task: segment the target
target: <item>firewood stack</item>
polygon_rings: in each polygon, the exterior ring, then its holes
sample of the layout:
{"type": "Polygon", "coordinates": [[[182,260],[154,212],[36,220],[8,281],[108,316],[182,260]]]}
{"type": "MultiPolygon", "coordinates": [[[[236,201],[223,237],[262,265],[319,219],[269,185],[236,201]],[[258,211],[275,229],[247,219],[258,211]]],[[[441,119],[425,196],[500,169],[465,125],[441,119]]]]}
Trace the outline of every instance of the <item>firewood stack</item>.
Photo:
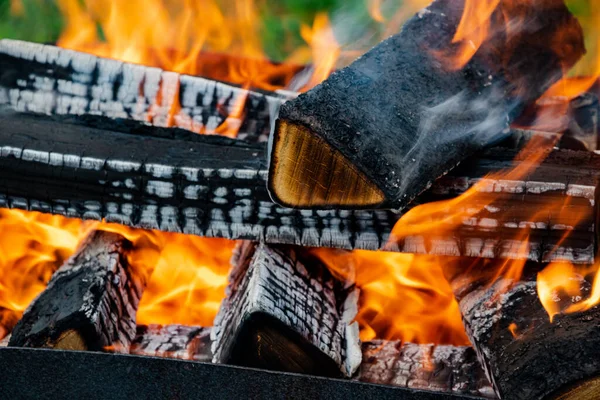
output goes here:
{"type": "MultiPolygon", "coordinates": [[[[0,309],[0,346],[98,351],[216,363],[337,378],[440,394],[486,398],[588,398],[598,387],[598,305],[578,313],[549,317],[538,296],[536,277],[551,261],[591,266],[597,262],[600,155],[590,151],[599,149],[598,100],[590,92],[565,104],[565,99],[535,100],[584,54],[581,28],[560,0],[546,2],[538,9],[523,5],[526,15],[538,24],[536,32],[508,37],[494,35],[466,65],[448,71],[438,57],[444,43],[450,42],[460,20],[461,2],[438,0],[407,23],[406,28],[315,89],[290,101],[281,94],[246,90],[230,85],[43,45],[2,40],[0,46],[0,206],[119,223],[131,227],[240,240],[232,264],[226,296],[212,327],[173,325],[137,325],[136,312],[148,277],[127,262],[133,244],[117,233],[93,231],[17,321],[16,315],[0,309]],[[384,250],[439,256],[457,301],[472,348],[382,340],[361,342],[356,316],[361,305],[360,288],[339,278],[308,254],[304,247],[384,250]],[[465,196],[454,208],[440,207],[433,219],[448,222],[437,231],[392,235],[392,228],[417,206],[465,196]],[[554,141],[560,132],[564,136],[545,151],[540,162],[515,180],[489,174],[532,166],[520,149],[538,139],[554,141]],[[568,119],[559,121],[551,133],[510,128],[509,122],[527,123],[550,109],[568,109],[568,119]],[[240,129],[237,139],[196,133],[216,133],[226,120],[240,129]],[[563,48],[545,48],[545,40],[569,32],[563,48]],[[522,275],[507,277],[501,273],[511,262],[524,265],[522,275]],[[452,218],[471,209],[480,210],[468,218],[452,218]],[[242,100],[244,120],[235,112],[242,100]],[[386,91],[397,86],[402,95],[386,91]],[[265,143],[272,128],[272,143],[265,143]]],[[[493,16],[494,23],[503,24],[516,10],[504,4],[493,16]]],[[[584,298],[595,293],[589,276],[580,281],[584,298]]]]}

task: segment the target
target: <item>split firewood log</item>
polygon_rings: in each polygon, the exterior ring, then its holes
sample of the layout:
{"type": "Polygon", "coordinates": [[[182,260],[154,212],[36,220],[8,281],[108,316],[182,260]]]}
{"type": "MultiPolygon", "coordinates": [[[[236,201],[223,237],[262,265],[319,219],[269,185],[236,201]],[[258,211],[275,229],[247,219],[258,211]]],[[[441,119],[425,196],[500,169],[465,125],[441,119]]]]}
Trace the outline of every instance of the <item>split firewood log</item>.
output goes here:
{"type": "Polygon", "coordinates": [[[386,341],[377,340],[362,343],[363,359],[357,379],[364,382],[397,386],[419,390],[489,398],[495,398],[494,392],[478,360],[475,352],[471,347],[442,345],[420,345],[398,341],[386,341]]]}
{"type": "MultiPolygon", "coordinates": [[[[86,219],[104,220],[130,226],[205,236],[319,247],[378,250],[387,243],[394,226],[402,216],[386,210],[301,210],[282,207],[272,202],[266,190],[267,165],[265,147],[222,137],[195,134],[178,129],[150,127],[137,122],[95,117],[46,116],[16,112],[4,109],[0,116],[0,207],[24,209],[86,219]]],[[[590,263],[594,261],[595,233],[595,195],[600,169],[600,155],[589,152],[557,150],[548,153],[545,161],[528,175],[517,181],[487,180],[479,194],[463,204],[463,209],[478,208],[480,212],[449,231],[427,232],[400,238],[389,250],[423,254],[461,256],[514,258],[517,249],[528,248],[528,258],[533,261],[548,261],[559,255],[577,263],[590,263]],[[522,237],[523,227],[529,230],[527,244],[522,237]],[[567,208],[555,207],[566,203],[567,208]]],[[[515,158],[519,151],[505,146],[488,149],[465,161],[416,199],[413,204],[434,202],[459,196],[490,173],[520,167],[523,161],[515,158]]],[[[454,209],[435,216],[442,220],[458,210],[454,209]]]]}
{"type": "MultiPolygon", "coordinates": [[[[554,315],[552,320],[540,300],[536,274],[546,266],[541,264],[527,264],[520,279],[509,278],[509,273],[498,274],[504,263],[497,261],[459,261],[447,264],[445,271],[458,301],[466,330],[481,363],[498,397],[505,399],[588,399],[596,397],[600,386],[599,340],[600,336],[600,307],[596,306],[578,313],[554,315]]],[[[591,295],[592,284],[583,277],[578,277],[572,282],[563,281],[564,285],[577,284],[581,290],[580,297],[568,296],[561,292],[551,293],[553,304],[564,306],[573,304],[591,295]]]]}
{"type": "Polygon", "coordinates": [[[298,256],[298,249],[245,242],[238,250],[232,261],[234,268],[231,274],[227,295],[215,320],[213,331],[213,361],[259,368],[326,376],[351,376],[360,365],[361,357],[357,322],[352,322],[357,311],[358,289],[347,288],[330,274],[324,266],[316,263],[309,265],[303,263],[298,256]]]}
{"type": "Polygon", "coordinates": [[[506,134],[509,122],[526,105],[536,99],[585,53],[582,28],[561,0],[538,2],[517,2],[501,1],[490,17],[490,35],[465,67],[455,66],[457,59],[443,56],[453,45],[463,12],[465,1],[437,0],[406,23],[400,33],[386,40],[345,68],[336,72],[320,85],[281,106],[272,141],[269,188],[274,199],[282,205],[304,208],[403,208],[441,176],[467,157],[506,134]],[[518,28],[521,19],[528,29],[518,28]]]}
{"type": "Polygon", "coordinates": [[[20,347],[45,347],[80,350],[101,350],[109,346],[118,351],[127,351],[136,331],[136,312],[145,284],[145,274],[141,271],[137,271],[128,264],[126,256],[131,243],[119,234],[100,231],[94,231],[84,241],[76,253],[61,267],[53,275],[47,287],[30,305],[13,330],[9,345],[20,347]]]}
{"type": "Polygon", "coordinates": [[[160,357],[184,359],[199,361],[210,362],[212,358],[210,334],[212,328],[207,328],[178,325],[141,325],[137,327],[137,333],[131,344],[130,350],[130,354],[137,355],[160,357]]]}

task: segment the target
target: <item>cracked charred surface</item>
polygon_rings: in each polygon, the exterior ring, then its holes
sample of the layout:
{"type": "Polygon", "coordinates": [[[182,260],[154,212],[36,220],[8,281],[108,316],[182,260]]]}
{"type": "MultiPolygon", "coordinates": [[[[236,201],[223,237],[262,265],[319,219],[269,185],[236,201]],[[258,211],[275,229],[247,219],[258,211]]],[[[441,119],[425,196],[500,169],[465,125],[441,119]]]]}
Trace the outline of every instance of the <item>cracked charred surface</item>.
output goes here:
{"type": "Polygon", "coordinates": [[[161,357],[183,359],[208,362],[212,361],[211,343],[210,336],[211,328],[198,327],[178,325],[143,325],[137,327],[137,333],[131,344],[129,353],[135,355],[161,357]]]}
{"type": "MultiPolygon", "coordinates": [[[[381,210],[302,210],[280,207],[271,201],[266,188],[267,164],[265,146],[206,135],[199,135],[181,130],[150,127],[137,122],[94,117],[45,116],[19,113],[4,108],[0,115],[0,207],[17,208],[86,219],[101,219],[130,226],[229,239],[243,239],[317,247],[376,250],[384,246],[401,215],[381,210]]],[[[478,215],[465,221],[450,233],[436,234],[430,232],[401,238],[387,249],[394,251],[435,255],[512,258],[525,243],[520,238],[523,229],[529,229],[528,258],[533,261],[550,261],[557,257],[580,263],[593,263],[595,240],[595,193],[600,172],[600,156],[593,153],[558,150],[549,153],[545,161],[521,181],[489,180],[470,206],[481,208],[478,215]],[[540,208],[557,202],[567,203],[568,207],[555,212],[539,213],[540,208]],[[563,211],[584,217],[576,225],[563,211]],[[496,199],[486,207],[481,203],[496,199]]],[[[424,203],[457,197],[489,173],[517,167],[521,161],[514,160],[519,150],[507,147],[498,147],[482,152],[436,182],[431,189],[420,196],[415,203],[424,203]]]]}
{"type": "Polygon", "coordinates": [[[143,275],[129,266],[126,259],[126,252],[131,243],[118,234],[94,230],[82,244],[78,251],[61,267],[53,275],[47,287],[30,305],[13,330],[9,345],[20,347],[47,347],[80,350],[101,350],[109,346],[116,351],[127,352],[136,331],[136,312],[145,284],[143,275]]]}
{"type": "MultiPolygon", "coordinates": [[[[497,395],[506,399],[542,399],[577,385],[581,382],[600,376],[599,348],[600,326],[600,307],[594,307],[582,313],[555,316],[552,323],[537,294],[536,275],[544,266],[535,264],[527,265],[521,279],[517,282],[503,278],[492,279],[495,273],[490,265],[479,264],[465,272],[458,269],[447,272],[458,300],[466,331],[491,382],[497,395]],[[475,278],[472,274],[475,270],[480,272],[475,278]]],[[[582,280],[582,296],[589,296],[592,284],[582,280]]],[[[563,399],[577,398],[567,396],[563,399]]]]}
{"type": "Polygon", "coordinates": [[[353,288],[346,288],[329,273],[325,267],[317,263],[307,265],[299,259],[298,250],[291,247],[278,247],[246,242],[240,247],[232,262],[234,267],[231,273],[227,295],[215,320],[213,331],[213,361],[253,367],[326,376],[351,376],[360,365],[361,356],[358,333],[358,324],[353,322],[358,306],[358,291],[353,288]]]}
{"type": "Polygon", "coordinates": [[[396,341],[375,341],[362,343],[363,359],[357,379],[364,382],[397,386],[413,389],[489,398],[495,398],[493,390],[477,358],[475,351],[470,347],[462,346],[432,345],[421,345],[396,341]]]}

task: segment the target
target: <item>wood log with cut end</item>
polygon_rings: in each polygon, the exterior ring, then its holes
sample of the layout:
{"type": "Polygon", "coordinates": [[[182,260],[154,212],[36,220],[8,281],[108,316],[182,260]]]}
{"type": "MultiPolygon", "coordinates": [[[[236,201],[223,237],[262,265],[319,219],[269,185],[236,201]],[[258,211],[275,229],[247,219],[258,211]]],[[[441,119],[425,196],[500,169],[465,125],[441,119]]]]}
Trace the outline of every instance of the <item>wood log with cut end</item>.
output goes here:
{"type": "Polygon", "coordinates": [[[86,114],[129,119],[151,123],[156,126],[174,126],[200,133],[217,133],[219,127],[226,123],[244,133],[239,138],[251,141],[266,141],[274,118],[280,105],[287,98],[278,94],[244,90],[239,87],[208,79],[164,71],[158,68],[133,64],[48,45],[4,39],[0,41],[0,104],[9,104],[17,110],[49,114],[81,115],[86,114]]]}
{"type": "Polygon", "coordinates": [[[135,271],[127,262],[126,253],[131,244],[122,235],[101,231],[95,231],[90,234],[77,251],[52,277],[47,287],[30,305],[14,328],[9,345],[20,347],[44,347],[79,350],[101,350],[109,346],[119,351],[127,351],[136,331],[136,312],[145,284],[145,277],[143,271],[135,271]]]}
{"type": "Polygon", "coordinates": [[[142,325],[137,327],[137,332],[135,337],[131,344],[129,354],[138,355],[160,357],[184,359],[207,362],[211,362],[212,358],[210,334],[211,328],[207,328],[178,325],[142,325]]]}
{"type": "Polygon", "coordinates": [[[364,382],[397,386],[413,389],[489,398],[495,398],[494,392],[478,360],[475,352],[471,347],[442,345],[421,345],[396,341],[386,341],[377,340],[362,343],[363,359],[357,379],[364,382]]]}
{"type": "MultiPolygon", "coordinates": [[[[596,306],[580,313],[555,315],[552,323],[538,296],[536,276],[545,266],[540,264],[527,264],[520,280],[516,281],[497,275],[501,267],[498,261],[484,261],[476,262],[461,260],[446,268],[446,274],[451,283],[458,301],[466,330],[481,363],[497,395],[504,399],[589,399],[590,393],[596,393],[600,387],[600,323],[600,307],[596,306]]],[[[552,300],[565,306],[582,300],[556,292],[552,300]]],[[[591,292],[591,284],[581,276],[575,283],[581,287],[581,297],[588,297],[591,292]]]]}
{"type": "Polygon", "coordinates": [[[360,365],[361,356],[357,322],[352,322],[357,311],[358,293],[355,288],[346,288],[329,273],[325,267],[317,262],[305,264],[298,258],[297,249],[289,247],[276,247],[246,242],[238,250],[232,261],[234,268],[231,274],[227,295],[215,320],[213,331],[213,361],[266,369],[326,376],[351,376],[360,365]]]}
{"type": "Polygon", "coordinates": [[[503,1],[490,17],[490,36],[466,66],[455,68],[456,59],[447,60],[443,54],[449,50],[463,13],[464,1],[437,0],[406,23],[400,33],[386,40],[342,70],[336,72],[320,85],[281,106],[272,141],[269,189],[276,202],[289,207],[312,208],[387,208],[402,209],[440,177],[466,158],[507,133],[509,121],[522,107],[536,99],[585,53],[581,26],[561,1],[530,4],[522,1],[514,7],[503,1]],[[525,31],[505,28],[514,25],[512,19],[524,18],[532,26],[525,31]]]}
{"type": "MultiPolygon", "coordinates": [[[[130,226],[205,236],[319,247],[354,248],[376,250],[385,245],[395,224],[402,216],[389,211],[345,210],[302,210],[280,207],[270,200],[266,187],[266,153],[263,145],[245,143],[222,137],[195,134],[181,130],[150,127],[136,122],[93,117],[45,116],[19,113],[4,109],[0,116],[0,207],[46,212],[86,219],[101,219],[130,226]]],[[[488,180],[480,195],[473,197],[472,206],[483,209],[480,213],[449,232],[434,235],[430,232],[400,239],[390,250],[422,254],[512,258],[524,246],[522,227],[529,228],[528,257],[534,261],[548,260],[558,256],[580,263],[593,262],[595,241],[595,192],[600,171],[600,154],[561,150],[550,153],[544,162],[520,181],[488,180]],[[568,204],[567,208],[555,207],[546,211],[548,204],[568,204]]],[[[467,191],[476,182],[490,173],[519,166],[517,149],[498,147],[481,152],[438,181],[414,203],[426,203],[455,197],[467,191]]]]}

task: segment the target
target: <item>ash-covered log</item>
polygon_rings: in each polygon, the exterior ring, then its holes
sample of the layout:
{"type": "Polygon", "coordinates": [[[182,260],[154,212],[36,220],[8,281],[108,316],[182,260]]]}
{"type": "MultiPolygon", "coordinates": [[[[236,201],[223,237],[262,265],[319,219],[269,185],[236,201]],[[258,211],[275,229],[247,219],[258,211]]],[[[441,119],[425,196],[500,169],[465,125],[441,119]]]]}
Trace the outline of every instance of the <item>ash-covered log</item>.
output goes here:
{"type": "Polygon", "coordinates": [[[135,355],[174,358],[208,362],[212,361],[211,343],[210,336],[211,328],[198,327],[178,325],[139,325],[137,329],[136,335],[131,344],[129,353],[135,355]]]}
{"type": "Polygon", "coordinates": [[[275,118],[279,107],[286,97],[273,93],[250,91],[231,85],[212,80],[165,71],[158,68],[138,65],[47,45],[4,39],[0,43],[0,104],[9,104],[17,110],[49,114],[60,114],[77,115],[86,114],[128,119],[151,123],[156,126],[174,126],[200,133],[219,133],[219,129],[223,130],[225,122],[232,130],[244,133],[240,138],[250,141],[266,141],[271,127],[271,119],[275,118]]]}
{"type": "MultiPolygon", "coordinates": [[[[289,207],[312,208],[386,208],[403,209],[438,178],[469,156],[508,133],[508,123],[523,107],[537,98],[585,53],[582,28],[561,0],[538,2],[499,2],[489,17],[489,36],[464,67],[456,54],[447,55],[453,48],[466,1],[437,0],[406,23],[400,33],[386,40],[342,70],[336,72],[320,85],[281,106],[273,137],[269,189],[276,201],[289,207]],[[514,28],[515,20],[527,25],[527,29],[514,28]]],[[[467,34],[463,45],[477,46],[467,34]]]]}
{"type": "MultiPolygon", "coordinates": [[[[390,211],[300,210],[281,207],[271,202],[266,187],[267,168],[265,146],[179,130],[151,127],[136,122],[93,117],[42,116],[2,109],[0,117],[0,206],[52,213],[86,219],[102,219],[130,226],[206,236],[320,247],[379,249],[387,243],[392,229],[401,216],[390,211]]],[[[512,258],[523,245],[522,227],[528,229],[529,259],[535,261],[549,260],[561,254],[575,262],[592,262],[594,258],[595,235],[594,214],[595,194],[600,168],[600,154],[562,150],[549,153],[545,161],[520,181],[488,180],[488,185],[480,186],[486,193],[474,197],[473,205],[483,209],[479,216],[465,221],[456,230],[437,235],[429,233],[401,238],[390,250],[423,254],[512,258]],[[547,212],[548,204],[569,204],[565,209],[554,207],[547,212]],[[570,215],[584,216],[576,221],[570,215]]],[[[418,204],[452,198],[463,193],[491,172],[520,166],[517,149],[496,147],[466,161],[417,199],[418,204]]]]}
{"type": "Polygon", "coordinates": [[[397,386],[413,389],[489,398],[495,398],[494,392],[478,360],[475,352],[471,347],[442,345],[421,345],[396,341],[386,341],[377,340],[362,343],[363,358],[357,379],[364,382],[397,386]]]}
{"type": "Polygon", "coordinates": [[[20,347],[45,347],[78,350],[100,350],[109,347],[117,351],[127,352],[136,331],[136,312],[145,284],[145,275],[143,271],[137,271],[128,264],[126,256],[131,243],[119,234],[100,231],[94,231],[83,241],[78,250],[52,277],[47,287],[30,305],[13,330],[9,345],[20,347]]]}
{"type": "Polygon", "coordinates": [[[276,247],[246,242],[238,248],[232,260],[234,266],[227,291],[227,298],[223,301],[212,331],[214,362],[323,376],[352,376],[360,365],[361,357],[357,323],[353,322],[358,306],[358,291],[354,287],[347,288],[332,276],[325,267],[317,262],[306,264],[299,259],[298,250],[291,247],[276,247]]]}
{"type": "MultiPolygon", "coordinates": [[[[480,361],[498,396],[504,399],[544,399],[548,398],[575,399],[595,398],[598,392],[600,371],[600,323],[600,307],[594,307],[579,313],[554,315],[552,322],[548,312],[544,309],[538,294],[537,273],[546,267],[541,264],[526,264],[521,278],[515,280],[514,273],[504,273],[498,278],[501,265],[496,261],[486,261],[472,262],[461,260],[452,265],[447,265],[446,272],[458,301],[466,330],[480,361]]],[[[557,292],[552,294],[551,302],[568,306],[590,296],[591,284],[582,277],[569,283],[567,276],[561,284],[570,285],[574,283],[582,288],[579,299],[557,292]]]]}

